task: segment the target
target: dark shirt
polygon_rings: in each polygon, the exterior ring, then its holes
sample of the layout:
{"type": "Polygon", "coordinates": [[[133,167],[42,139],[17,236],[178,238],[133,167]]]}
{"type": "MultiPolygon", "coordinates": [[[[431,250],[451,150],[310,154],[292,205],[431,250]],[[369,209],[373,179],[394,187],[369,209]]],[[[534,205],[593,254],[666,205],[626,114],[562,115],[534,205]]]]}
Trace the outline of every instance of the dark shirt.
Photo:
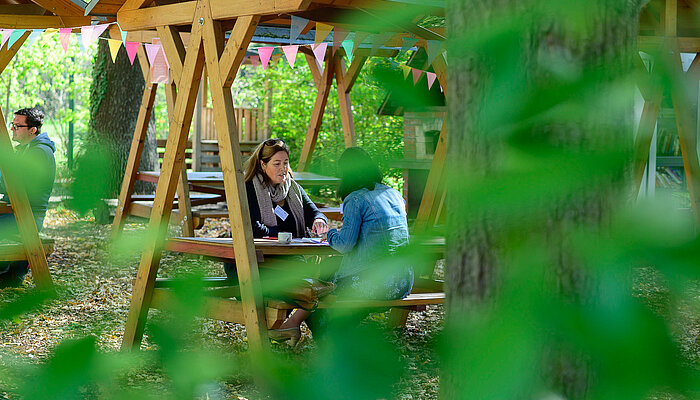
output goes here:
{"type": "MultiPolygon", "coordinates": [[[[253,236],[259,238],[266,236],[276,237],[279,232],[291,232],[296,238],[296,221],[287,200],[282,208],[289,214],[284,222],[276,215],[277,223],[277,227],[270,227],[262,223],[261,218],[261,214],[252,180],[245,183],[252,226],[253,236]]],[[[311,228],[315,219],[322,219],[327,222],[327,219],[324,214],[320,212],[314,203],[310,199],[304,190],[299,186],[301,192],[305,226],[311,228]]]]}

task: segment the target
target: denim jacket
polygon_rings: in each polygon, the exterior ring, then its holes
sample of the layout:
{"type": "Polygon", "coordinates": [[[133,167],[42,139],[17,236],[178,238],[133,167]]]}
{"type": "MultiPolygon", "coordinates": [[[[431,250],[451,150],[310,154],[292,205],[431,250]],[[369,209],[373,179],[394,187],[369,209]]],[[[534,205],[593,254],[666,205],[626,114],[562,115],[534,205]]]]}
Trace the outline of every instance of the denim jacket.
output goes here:
{"type": "Polygon", "coordinates": [[[409,235],[404,201],[400,193],[396,190],[381,184],[376,184],[374,190],[362,189],[350,193],[345,199],[343,205],[343,225],[340,231],[333,229],[329,230],[327,237],[330,246],[344,255],[339,269],[335,276],[336,280],[358,274],[377,265],[377,262],[404,246],[408,245],[409,235]]]}

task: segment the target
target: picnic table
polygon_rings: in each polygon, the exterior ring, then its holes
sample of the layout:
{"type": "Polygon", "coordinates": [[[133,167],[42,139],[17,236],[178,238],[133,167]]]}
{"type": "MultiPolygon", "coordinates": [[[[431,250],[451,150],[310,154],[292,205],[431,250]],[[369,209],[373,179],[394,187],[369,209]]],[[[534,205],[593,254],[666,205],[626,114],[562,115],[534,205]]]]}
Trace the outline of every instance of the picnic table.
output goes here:
{"type": "Polygon", "coordinates": [[[4,201],[0,201],[0,214],[8,214],[13,212],[12,208],[10,204],[4,201]]]}

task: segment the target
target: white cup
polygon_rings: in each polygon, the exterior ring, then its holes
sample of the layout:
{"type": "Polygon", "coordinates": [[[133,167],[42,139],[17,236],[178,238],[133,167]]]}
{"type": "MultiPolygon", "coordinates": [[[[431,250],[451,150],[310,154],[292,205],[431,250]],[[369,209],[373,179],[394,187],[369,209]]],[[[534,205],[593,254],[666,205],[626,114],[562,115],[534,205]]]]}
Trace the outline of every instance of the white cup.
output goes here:
{"type": "Polygon", "coordinates": [[[283,244],[287,244],[291,243],[292,237],[292,233],[290,232],[279,232],[278,235],[278,242],[283,244]]]}

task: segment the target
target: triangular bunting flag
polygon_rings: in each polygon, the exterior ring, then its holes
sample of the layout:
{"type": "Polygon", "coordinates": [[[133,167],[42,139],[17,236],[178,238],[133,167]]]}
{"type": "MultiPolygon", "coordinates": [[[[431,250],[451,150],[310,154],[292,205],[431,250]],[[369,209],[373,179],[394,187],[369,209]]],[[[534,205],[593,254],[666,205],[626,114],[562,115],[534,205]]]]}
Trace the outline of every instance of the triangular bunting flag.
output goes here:
{"type": "Polygon", "coordinates": [[[84,47],[88,47],[92,42],[94,27],[92,26],[85,26],[81,27],[81,41],[84,47]]]}
{"type": "Polygon", "coordinates": [[[352,53],[354,45],[352,39],[347,39],[349,40],[344,40],[342,43],[342,47],[343,47],[348,58],[349,62],[352,62],[352,57],[353,53],[352,53]]]}
{"type": "Polygon", "coordinates": [[[373,42],[372,46],[371,55],[374,55],[384,43],[388,41],[394,34],[391,32],[384,32],[378,35],[377,35],[373,38],[373,42]]]}
{"type": "Polygon", "coordinates": [[[274,47],[259,47],[258,49],[258,53],[260,57],[261,63],[264,69],[267,69],[269,61],[271,57],[274,47]]]}
{"type": "Polygon", "coordinates": [[[290,32],[290,44],[293,44],[300,34],[303,29],[304,29],[310,20],[292,15],[291,17],[290,32]]]}
{"type": "Polygon", "coordinates": [[[256,68],[260,65],[260,61],[261,61],[259,56],[252,55],[251,57],[250,55],[250,60],[254,68],[256,68]]]}
{"type": "Polygon", "coordinates": [[[428,60],[428,65],[432,64],[432,63],[438,55],[441,49],[442,43],[441,41],[435,40],[428,40],[426,41],[427,45],[428,60]]]}
{"type": "Polygon", "coordinates": [[[402,64],[402,69],[404,77],[405,80],[411,72],[411,68],[407,66],[403,65],[402,64]]]}
{"type": "Polygon", "coordinates": [[[31,47],[41,35],[43,33],[43,29],[34,29],[31,34],[26,41],[26,46],[31,47]]]}
{"type": "Polygon", "coordinates": [[[8,46],[7,44],[8,49],[12,47],[17,40],[21,38],[21,37],[26,31],[26,29],[15,29],[10,35],[8,42],[8,46]]]}
{"type": "Polygon", "coordinates": [[[140,44],[139,42],[131,42],[127,41],[125,44],[125,48],[131,64],[132,66],[138,50],[138,48],[140,44]]]}
{"type": "Polygon", "coordinates": [[[2,40],[0,44],[0,48],[4,47],[5,44],[8,40],[12,33],[13,29],[3,29],[1,30],[2,34],[2,40]]]}
{"type": "Polygon", "coordinates": [[[64,53],[67,53],[72,28],[59,28],[59,38],[62,46],[64,50],[64,53]]]}
{"type": "Polygon", "coordinates": [[[333,55],[335,55],[335,53],[340,45],[345,40],[349,33],[349,31],[339,27],[335,27],[335,28],[333,32],[333,55]]]}
{"type": "Polygon", "coordinates": [[[84,44],[82,39],[83,35],[79,33],[78,32],[77,36],[79,48],[81,53],[85,53],[86,52],[86,48],[84,44]]]}
{"type": "Polygon", "coordinates": [[[124,44],[126,43],[127,33],[126,31],[122,30],[118,22],[117,21],[117,25],[120,31],[120,34],[122,39],[122,43],[124,44]]]}
{"type": "Polygon", "coordinates": [[[116,62],[116,58],[119,50],[122,44],[122,42],[118,40],[112,39],[108,39],[107,38],[111,56],[113,62],[116,62]]]}
{"type": "Polygon", "coordinates": [[[101,24],[97,25],[94,25],[93,28],[91,40],[91,43],[98,39],[103,33],[111,24],[101,24]]]}
{"type": "Polygon", "coordinates": [[[412,68],[411,67],[412,71],[413,81],[414,85],[417,83],[421,76],[423,71],[418,69],[412,68]]]}
{"type": "Polygon", "coordinates": [[[147,44],[144,44],[147,55],[148,61],[149,61],[149,65],[153,65],[153,61],[155,58],[161,46],[157,44],[151,44],[145,43],[147,44]]]}
{"type": "Polygon", "coordinates": [[[333,29],[333,26],[328,24],[318,22],[316,23],[315,36],[315,44],[318,44],[324,41],[328,35],[333,29]]]}
{"type": "Polygon", "coordinates": [[[426,72],[428,87],[429,91],[430,90],[436,78],[436,74],[431,72],[426,72]]]}
{"type": "Polygon", "coordinates": [[[319,65],[319,66],[323,65],[323,61],[325,57],[328,43],[323,42],[317,45],[312,45],[312,50],[319,65]]]}
{"type": "Polygon", "coordinates": [[[297,45],[291,45],[287,46],[281,46],[281,48],[291,68],[294,68],[295,60],[299,46],[297,45]]]}
{"type": "Polygon", "coordinates": [[[357,49],[362,43],[369,35],[369,33],[363,32],[356,32],[354,39],[354,43],[352,52],[354,56],[357,49]]]}
{"type": "Polygon", "coordinates": [[[418,41],[418,39],[410,38],[405,38],[405,36],[402,40],[402,46],[400,52],[400,53],[404,53],[410,49],[415,46],[415,45],[418,41]]]}

